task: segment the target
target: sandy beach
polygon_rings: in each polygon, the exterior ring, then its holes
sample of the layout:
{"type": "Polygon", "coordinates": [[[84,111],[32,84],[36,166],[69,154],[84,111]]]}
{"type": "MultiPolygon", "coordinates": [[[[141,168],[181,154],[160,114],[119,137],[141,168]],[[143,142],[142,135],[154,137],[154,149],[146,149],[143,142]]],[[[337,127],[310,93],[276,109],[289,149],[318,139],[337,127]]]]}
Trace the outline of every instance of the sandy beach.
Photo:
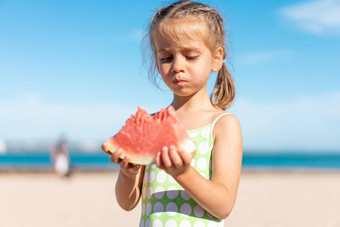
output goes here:
{"type": "MultiPolygon", "coordinates": [[[[140,206],[130,212],[122,211],[115,200],[114,187],[118,172],[75,172],[70,178],[61,179],[48,172],[14,172],[2,171],[0,175],[0,227],[37,227],[44,226],[55,227],[116,226],[138,226],[139,217],[141,210],[140,206]]],[[[292,171],[271,172],[265,171],[246,171],[242,174],[237,201],[232,213],[225,221],[225,226],[237,227],[242,226],[306,226],[310,227],[315,226],[340,226],[340,172],[292,171]]]]}

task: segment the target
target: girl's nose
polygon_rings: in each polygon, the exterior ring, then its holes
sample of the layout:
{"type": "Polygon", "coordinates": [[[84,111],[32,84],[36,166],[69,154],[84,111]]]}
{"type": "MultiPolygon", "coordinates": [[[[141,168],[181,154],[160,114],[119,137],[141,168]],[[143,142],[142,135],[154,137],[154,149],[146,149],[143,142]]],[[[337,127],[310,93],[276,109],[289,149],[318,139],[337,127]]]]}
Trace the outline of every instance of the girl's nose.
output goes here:
{"type": "Polygon", "coordinates": [[[179,73],[184,71],[184,67],[183,63],[184,64],[183,60],[178,57],[175,57],[173,61],[173,67],[172,72],[175,73],[179,73]]]}

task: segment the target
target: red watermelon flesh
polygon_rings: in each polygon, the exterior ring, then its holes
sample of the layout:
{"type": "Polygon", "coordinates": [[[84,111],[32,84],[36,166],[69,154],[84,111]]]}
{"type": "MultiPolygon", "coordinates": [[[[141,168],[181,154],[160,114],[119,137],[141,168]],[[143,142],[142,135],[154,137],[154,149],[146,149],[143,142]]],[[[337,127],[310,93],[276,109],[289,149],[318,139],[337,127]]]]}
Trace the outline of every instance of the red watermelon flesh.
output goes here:
{"type": "Polygon", "coordinates": [[[121,147],[123,154],[119,157],[122,158],[129,154],[131,163],[145,165],[154,163],[154,159],[156,155],[164,146],[168,147],[172,145],[186,152],[195,152],[196,146],[184,129],[173,107],[169,106],[168,108],[162,109],[157,113],[151,116],[145,110],[138,108],[137,113],[126,120],[126,123],[118,133],[107,140],[102,146],[103,151],[109,154],[113,153],[121,147]]]}

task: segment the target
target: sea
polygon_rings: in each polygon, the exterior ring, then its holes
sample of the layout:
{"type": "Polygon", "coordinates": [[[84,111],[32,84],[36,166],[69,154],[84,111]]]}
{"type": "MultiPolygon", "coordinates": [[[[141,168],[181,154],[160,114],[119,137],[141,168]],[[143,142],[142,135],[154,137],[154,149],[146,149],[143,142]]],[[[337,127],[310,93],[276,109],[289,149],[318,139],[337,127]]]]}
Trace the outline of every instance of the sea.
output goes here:
{"type": "MultiPolygon", "coordinates": [[[[242,168],[245,170],[262,170],[264,169],[271,170],[335,170],[340,171],[340,151],[338,152],[333,151],[331,152],[324,151],[320,152],[296,151],[275,151],[269,152],[249,151],[245,150],[243,155],[242,168]]],[[[19,170],[40,171],[51,170],[52,167],[49,152],[46,150],[13,151],[9,150],[9,151],[0,155],[0,170],[19,170]]],[[[72,169],[94,171],[117,170],[119,166],[110,162],[109,157],[110,156],[99,150],[91,152],[79,150],[69,150],[72,169]]]]}

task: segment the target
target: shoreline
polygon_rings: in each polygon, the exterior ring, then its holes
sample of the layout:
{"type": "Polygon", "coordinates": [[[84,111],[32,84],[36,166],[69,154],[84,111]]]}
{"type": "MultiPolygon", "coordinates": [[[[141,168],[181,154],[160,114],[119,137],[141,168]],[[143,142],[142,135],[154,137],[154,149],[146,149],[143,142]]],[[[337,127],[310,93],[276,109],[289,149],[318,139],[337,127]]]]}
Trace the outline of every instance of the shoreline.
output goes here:
{"type": "MultiPolygon", "coordinates": [[[[248,174],[251,173],[309,173],[321,173],[319,174],[326,173],[340,173],[340,168],[308,167],[309,168],[302,167],[298,168],[294,167],[242,167],[242,173],[248,174]]],[[[52,167],[44,167],[40,168],[34,167],[14,167],[0,166],[0,174],[9,173],[14,173],[12,174],[18,173],[23,174],[36,173],[53,174],[52,167]]],[[[109,166],[107,167],[81,167],[71,168],[71,173],[90,173],[92,172],[96,173],[115,172],[119,172],[119,167],[115,166],[109,166]]]]}

